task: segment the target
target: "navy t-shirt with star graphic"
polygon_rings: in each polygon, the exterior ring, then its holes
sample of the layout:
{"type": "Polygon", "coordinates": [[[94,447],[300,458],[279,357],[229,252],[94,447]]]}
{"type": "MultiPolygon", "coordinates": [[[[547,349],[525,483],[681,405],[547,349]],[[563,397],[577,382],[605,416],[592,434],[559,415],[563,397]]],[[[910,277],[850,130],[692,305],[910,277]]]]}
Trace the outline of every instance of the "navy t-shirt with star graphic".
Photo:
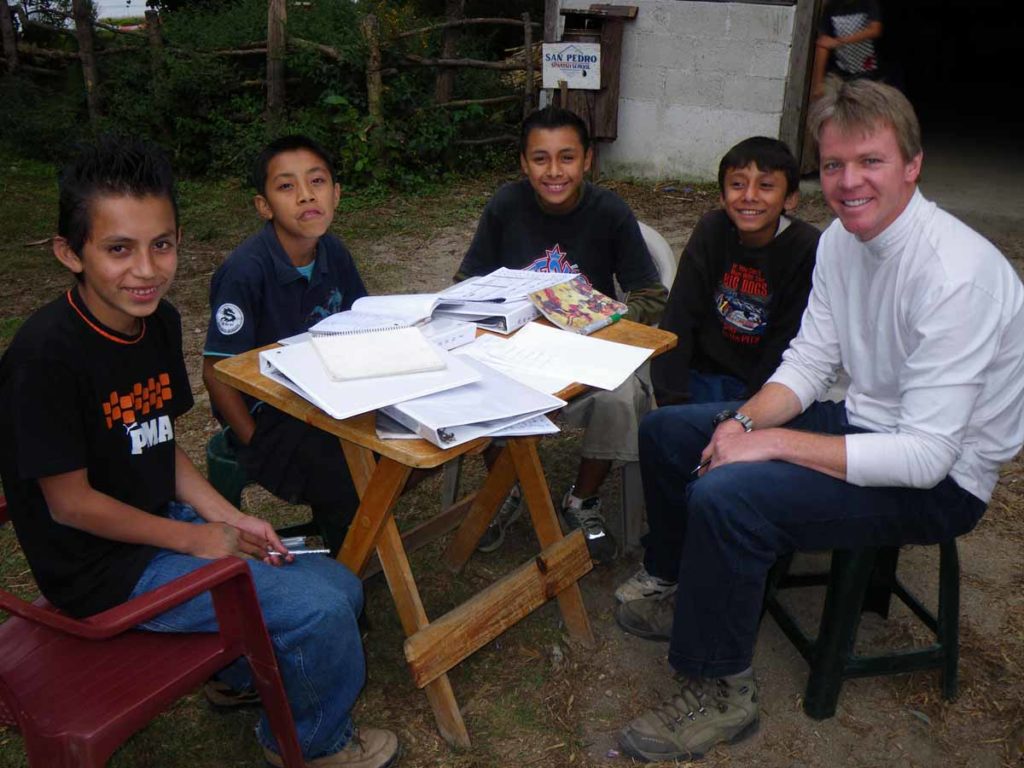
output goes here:
{"type": "Polygon", "coordinates": [[[660,284],[659,275],[645,244],[636,219],[628,205],[612,191],[584,182],[580,203],[567,214],[550,214],[541,209],[529,180],[523,179],[505,185],[498,190],[485,207],[472,242],[458,270],[460,276],[468,277],[488,274],[501,267],[542,271],[583,273],[601,293],[615,297],[614,277],[625,292],[660,284]]]}
{"type": "Polygon", "coordinates": [[[193,400],[182,354],[180,316],[173,306],[163,300],[134,337],[126,336],[104,326],[89,311],[74,288],[30,317],[21,327],[0,362],[0,475],[17,536],[40,590],[51,603],[74,616],[89,616],[125,601],[156,551],[153,547],[108,540],[54,521],[37,479],[85,469],[90,487],[123,503],[152,514],[164,514],[167,503],[175,498],[175,419],[192,408],[193,400]]]}

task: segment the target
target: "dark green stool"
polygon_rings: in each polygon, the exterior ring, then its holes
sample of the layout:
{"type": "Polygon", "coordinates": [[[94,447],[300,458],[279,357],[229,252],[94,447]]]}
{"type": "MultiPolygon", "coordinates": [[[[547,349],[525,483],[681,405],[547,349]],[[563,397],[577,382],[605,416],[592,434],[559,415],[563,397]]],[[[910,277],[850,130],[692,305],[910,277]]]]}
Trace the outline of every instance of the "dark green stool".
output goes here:
{"type": "Polygon", "coordinates": [[[242,493],[245,487],[250,484],[245,472],[239,463],[237,456],[227,437],[229,429],[225,429],[212,436],[208,442],[206,450],[208,479],[210,483],[220,494],[237,508],[241,508],[242,493]]]}
{"type": "Polygon", "coordinates": [[[895,576],[899,552],[898,547],[870,547],[858,550],[833,550],[830,573],[789,574],[792,556],[780,559],[770,574],[765,607],[811,667],[804,700],[804,711],[815,720],[834,716],[842,683],[848,678],[907,673],[936,668],[941,671],[943,697],[948,700],[956,697],[959,641],[959,561],[955,539],[940,544],[939,587],[938,611],[933,615],[895,576]],[[853,653],[861,612],[872,611],[887,619],[892,595],[899,598],[936,636],[936,643],[923,648],[903,649],[879,655],[861,656],[853,653]],[[811,640],[778,600],[779,589],[828,585],[818,636],[811,640]]]}
{"type": "MultiPolygon", "coordinates": [[[[243,490],[250,482],[228,438],[229,429],[225,428],[211,437],[206,446],[208,481],[224,497],[240,510],[243,490]]],[[[276,531],[280,537],[303,536],[315,536],[320,535],[319,527],[311,520],[307,522],[285,527],[276,531]]]]}

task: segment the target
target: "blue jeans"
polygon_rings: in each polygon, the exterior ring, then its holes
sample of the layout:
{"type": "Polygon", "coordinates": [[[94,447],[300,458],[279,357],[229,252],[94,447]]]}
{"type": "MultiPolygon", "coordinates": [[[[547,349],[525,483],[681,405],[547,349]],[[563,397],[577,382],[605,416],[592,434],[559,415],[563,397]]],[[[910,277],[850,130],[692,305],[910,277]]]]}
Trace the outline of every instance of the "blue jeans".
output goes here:
{"type": "Polygon", "coordinates": [[[735,377],[725,374],[718,374],[702,373],[690,368],[688,374],[691,403],[710,403],[746,399],[748,396],[746,383],[735,377]]]}
{"type": "MultiPolygon", "coordinates": [[[[293,563],[277,567],[247,560],[290,705],[303,755],[308,760],[338,752],[346,745],[354,732],[349,712],[365,681],[365,665],[357,618],[362,608],[362,586],[360,580],[334,560],[316,555],[298,556],[293,563]]],[[[207,592],[140,625],[141,629],[158,632],[215,632],[218,626],[211,597],[207,592]]],[[[130,596],[136,597],[198,569],[211,561],[167,550],[160,550],[146,568],[130,596]]],[[[223,670],[218,677],[237,690],[253,686],[244,658],[223,670]]],[[[167,516],[181,521],[204,524],[192,507],[172,501],[167,516]]],[[[264,746],[279,752],[265,714],[257,725],[257,737],[264,746]]]]}
{"type": "MultiPolygon", "coordinates": [[[[947,478],[932,489],[856,486],[809,469],[781,461],[737,463],[716,468],[698,479],[692,472],[713,431],[710,420],[719,410],[739,408],[741,401],[665,407],[649,414],[640,425],[640,459],[650,533],[644,540],[646,571],[661,578],[679,581],[668,660],[679,673],[695,677],[717,677],[742,672],[752,662],[768,571],[779,556],[801,550],[850,549],[873,545],[931,544],[947,541],[972,529],[984,512],[985,504],[947,478]]],[[[848,424],[844,403],[817,402],[786,426],[836,436],[864,431],[848,424]]]]}

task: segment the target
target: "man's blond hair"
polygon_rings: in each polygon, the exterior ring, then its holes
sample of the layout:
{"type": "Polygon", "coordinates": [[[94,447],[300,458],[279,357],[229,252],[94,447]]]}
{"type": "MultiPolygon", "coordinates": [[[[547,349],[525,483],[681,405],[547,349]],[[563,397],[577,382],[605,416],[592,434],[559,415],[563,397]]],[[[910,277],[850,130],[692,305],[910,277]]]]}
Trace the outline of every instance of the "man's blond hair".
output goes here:
{"type": "Polygon", "coordinates": [[[867,133],[873,132],[880,123],[893,128],[903,160],[908,162],[922,152],[920,124],[913,108],[908,99],[897,88],[881,83],[864,79],[845,81],[831,76],[826,84],[825,94],[812,104],[808,118],[808,127],[816,142],[820,142],[820,136],[826,122],[832,122],[841,133],[856,131],[867,133]]]}

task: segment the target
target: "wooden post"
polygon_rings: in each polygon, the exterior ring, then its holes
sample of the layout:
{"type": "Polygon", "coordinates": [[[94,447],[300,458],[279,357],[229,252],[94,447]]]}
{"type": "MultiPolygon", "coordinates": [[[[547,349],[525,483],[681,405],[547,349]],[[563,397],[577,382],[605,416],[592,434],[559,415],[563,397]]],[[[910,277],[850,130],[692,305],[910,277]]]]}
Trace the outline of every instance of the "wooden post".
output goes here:
{"type": "Polygon", "coordinates": [[[531,113],[535,106],[534,93],[534,84],[532,30],[530,15],[527,11],[522,14],[524,35],[525,75],[523,107],[523,115],[524,119],[531,113]]]}
{"type": "Polygon", "coordinates": [[[374,14],[369,14],[363,19],[362,26],[363,35],[368,49],[368,57],[366,74],[367,90],[367,101],[369,115],[375,124],[380,125],[382,117],[381,101],[382,95],[381,57],[379,41],[379,27],[377,18],[374,14]]]}
{"type": "Polygon", "coordinates": [[[285,83],[284,60],[286,52],[286,0],[269,0],[268,9],[267,48],[267,119],[274,119],[281,114],[285,101],[285,83]]]}
{"type": "Polygon", "coordinates": [[[72,11],[75,27],[75,34],[78,45],[80,59],[86,93],[87,104],[90,123],[95,127],[101,114],[97,91],[97,71],[93,40],[92,13],[92,3],[88,0],[72,0],[72,11]]]}
{"type": "Polygon", "coordinates": [[[559,0],[545,0],[544,25],[544,42],[549,43],[557,42],[559,11],[559,0]]]}
{"type": "Polygon", "coordinates": [[[0,38],[2,42],[4,52],[7,72],[12,74],[18,70],[18,59],[16,41],[10,9],[7,0],[0,0],[0,38]]]}
{"type": "Polygon", "coordinates": [[[150,9],[145,11],[146,29],[148,42],[150,50],[151,63],[151,67],[154,72],[157,70],[161,57],[163,42],[160,27],[160,17],[158,11],[150,9]]]}
{"type": "MultiPolygon", "coordinates": [[[[453,97],[455,71],[449,68],[440,68],[436,76],[435,83],[435,97],[436,103],[441,104],[447,103],[453,97]]],[[[442,30],[442,45],[440,59],[451,59],[456,57],[458,41],[461,35],[461,30],[455,26],[442,30]]],[[[449,22],[461,20],[464,16],[465,8],[465,0],[445,0],[445,20],[449,22]]]]}

